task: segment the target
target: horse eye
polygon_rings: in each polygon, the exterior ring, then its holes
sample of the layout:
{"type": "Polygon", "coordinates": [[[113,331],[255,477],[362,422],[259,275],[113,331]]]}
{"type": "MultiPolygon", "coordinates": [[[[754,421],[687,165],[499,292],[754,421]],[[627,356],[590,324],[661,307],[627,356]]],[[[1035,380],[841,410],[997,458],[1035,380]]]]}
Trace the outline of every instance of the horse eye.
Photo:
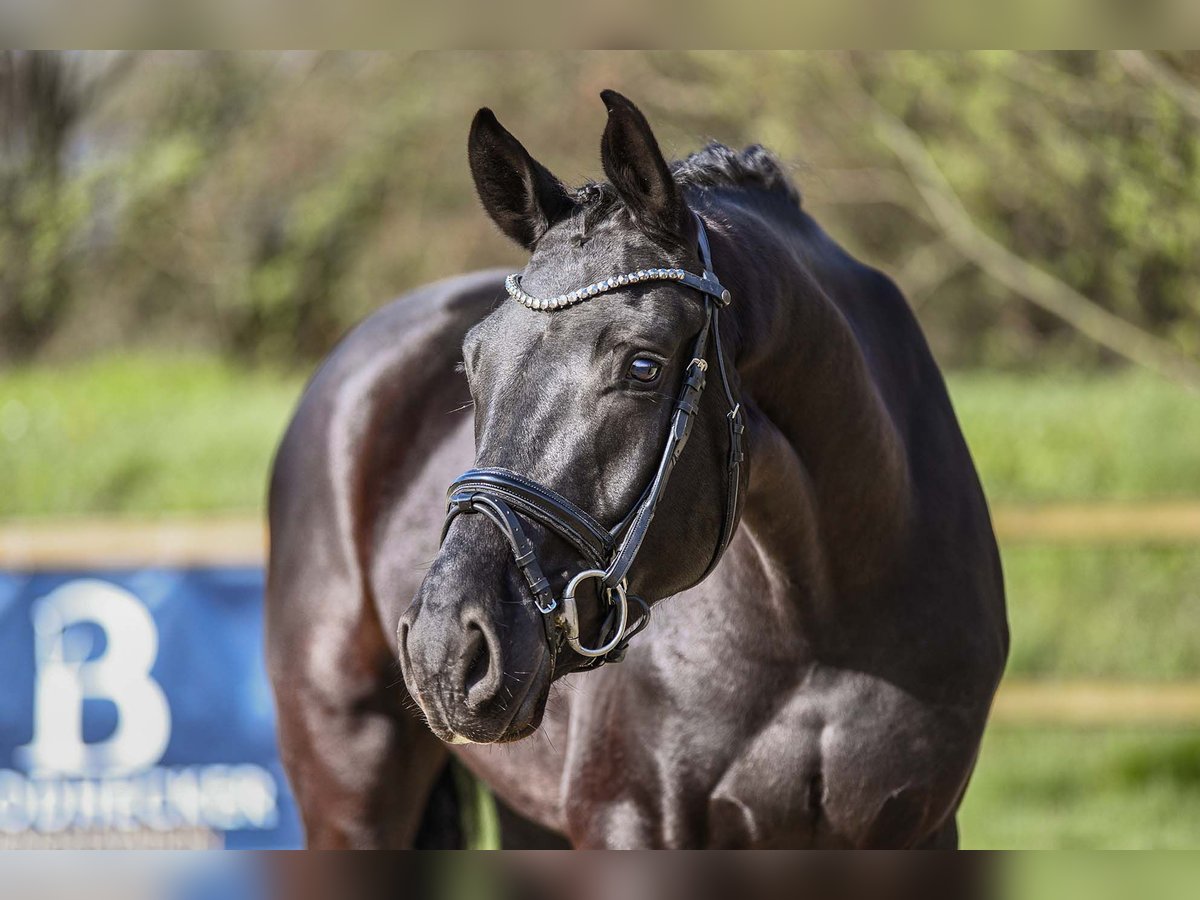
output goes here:
{"type": "Polygon", "coordinates": [[[658,361],[647,358],[637,358],[630,364],[628,376],[639,382],[646,383],[650,383],[654,381],[658,378],[661,371],[661,365],[658,361]]]}

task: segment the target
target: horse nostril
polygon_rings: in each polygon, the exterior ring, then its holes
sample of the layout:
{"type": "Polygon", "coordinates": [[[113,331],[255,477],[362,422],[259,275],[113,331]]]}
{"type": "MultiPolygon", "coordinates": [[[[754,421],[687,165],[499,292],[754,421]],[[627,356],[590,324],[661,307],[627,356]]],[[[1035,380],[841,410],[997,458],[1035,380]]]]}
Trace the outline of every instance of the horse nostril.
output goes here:
{"type": "Polygon", "coordinates": [[[468,641],[464,650],[463,688],[469,704],[475,707],[481,706],[492,700],[498,692],[500,679],[493,663],[493,655],[489,640],[481,627],[472,623],[468,628],[468,641]]]}
{"type": "Polygon", "coordinates": [[[468,691],[486,677],[489,665],[489,656],[486,641],[481,635],[477,635],[473,642],[474,648],[465,672],[465,687],[468,691]]]}

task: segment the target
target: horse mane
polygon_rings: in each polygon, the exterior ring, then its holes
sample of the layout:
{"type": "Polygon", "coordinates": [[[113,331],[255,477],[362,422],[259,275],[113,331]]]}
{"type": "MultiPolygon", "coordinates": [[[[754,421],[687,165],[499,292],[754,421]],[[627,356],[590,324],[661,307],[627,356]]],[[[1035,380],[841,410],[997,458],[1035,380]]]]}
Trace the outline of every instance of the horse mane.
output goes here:
{"type": "MultiPolygon", "coordinates": [[[[745,188],[765,191],[800,206],[801,194],[776,156],[761,145],[755,143],[738,152],[719,142],[714,141],[684,158],[670,163],[670,170],[677,183],[684,188],[745,188]]],[[[586,182],[575,193],[575,200],[582,209],[584,234],[614,211],[621,203],[614,188],[606,182],[586,182]]]]}
{"type": "Polygon", "coordinates": [[[677,182],[686,187],[708,188],[721,187],[749,187],[776,193],[799,205],[801,201],[800,193],[788,175],[783,165],[774,154],[759,144],[751,145],[739,152],[723,144],[714,141],[683,159],[671,163],[671,170],[677,182]]]}

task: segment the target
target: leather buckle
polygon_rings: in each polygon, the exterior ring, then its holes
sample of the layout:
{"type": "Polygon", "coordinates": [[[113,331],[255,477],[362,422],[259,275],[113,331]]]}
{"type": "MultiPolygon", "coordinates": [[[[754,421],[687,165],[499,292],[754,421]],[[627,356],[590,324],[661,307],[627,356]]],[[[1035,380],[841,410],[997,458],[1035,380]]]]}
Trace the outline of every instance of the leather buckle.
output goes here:
{"type": "Polygon", "coordinates": [[[706,381],[706,375],[708,367],[707,361],[702,358],[693,358],[688,367],[685,377],[685,392],[688,391],[700,392],[704,389],[706,381]]]}
{"type": "Polygon", "coordinates": [[[739,403],[732,408],[727,415],[731,422],[733,430],[740,436],[745,431],[744,418],[741,404],[739,403]]]}

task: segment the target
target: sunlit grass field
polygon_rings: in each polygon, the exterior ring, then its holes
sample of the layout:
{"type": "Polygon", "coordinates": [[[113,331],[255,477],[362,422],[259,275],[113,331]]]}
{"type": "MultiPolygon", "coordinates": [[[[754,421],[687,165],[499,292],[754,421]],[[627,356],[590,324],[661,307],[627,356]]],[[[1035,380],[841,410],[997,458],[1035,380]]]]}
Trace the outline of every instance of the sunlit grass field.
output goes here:
{"type": "Polygon", "coordinates": [[[270,458],[304,383],[300,376],[241,371],[210,359],[140,358],[114,358],[60,367],[44,367],[0,373],[0,517],[114,513],[147,514],[241,510],[252,511],[263,507],[270,458]]]}
{"type": "Polygon", "coordinates": [[[1177,497],[1200,498],[1200,396],[1142,372],[1087,378],[1077,375],[1016,376],[988,373],[950,375],[949,384],[959,419],[992,502],[1013,501],[1034,502],[1072,500],[1134,500],[1177,497]]]}
{"type": "Polygon", "coordinates": [[[960,833],[963,847],[981,849],[1071,848],[1080,849],[1191,849],[1200,846],[1200,729],[1072,728],[992,726],[985,738],[978,767],[960,813],[960,833]]]}
{"type": "MultiPolygon", "coordinates": [[[[304,382],[303,374],[240,370],[210,358],[107,358],[88,363],[0,372],[0,516],[100,513],[146,513],[260,509],[270,456],[304,382]]],[[[1200,497],[1200,398],[1146,374],[1132,373],[1083,379],[1077,376],[1015,376],[989,373],[952,375],[949,381],[954,402],[992,503],[1071,500],[1200,497]]]]}
{"type": "MultiPolygon", "coordinates": [[[[0,519],[116,513],[120,515],[261,511],[271,454],[303,385],[303,374],[239,370],[209,359],[137,357],[0,373],[0,519]]],[[[993,505],[1200,497],[1200,398],[1148,376],[1130,373],[1094,378],[968,374],[949,377],[954,403],[993,505]]],[[[1200,845],[1200,730],[1026,728],[1004,725],[990,731],[961,818],[964,845],[978,847],[1179,847],[1200,845]]],[[[1009,675],[1023,678],[1200,679],[1200,548],[1189,546],[1080,546],[1019,544],[1003,548],[1013,639],[1009,675]]]]}

